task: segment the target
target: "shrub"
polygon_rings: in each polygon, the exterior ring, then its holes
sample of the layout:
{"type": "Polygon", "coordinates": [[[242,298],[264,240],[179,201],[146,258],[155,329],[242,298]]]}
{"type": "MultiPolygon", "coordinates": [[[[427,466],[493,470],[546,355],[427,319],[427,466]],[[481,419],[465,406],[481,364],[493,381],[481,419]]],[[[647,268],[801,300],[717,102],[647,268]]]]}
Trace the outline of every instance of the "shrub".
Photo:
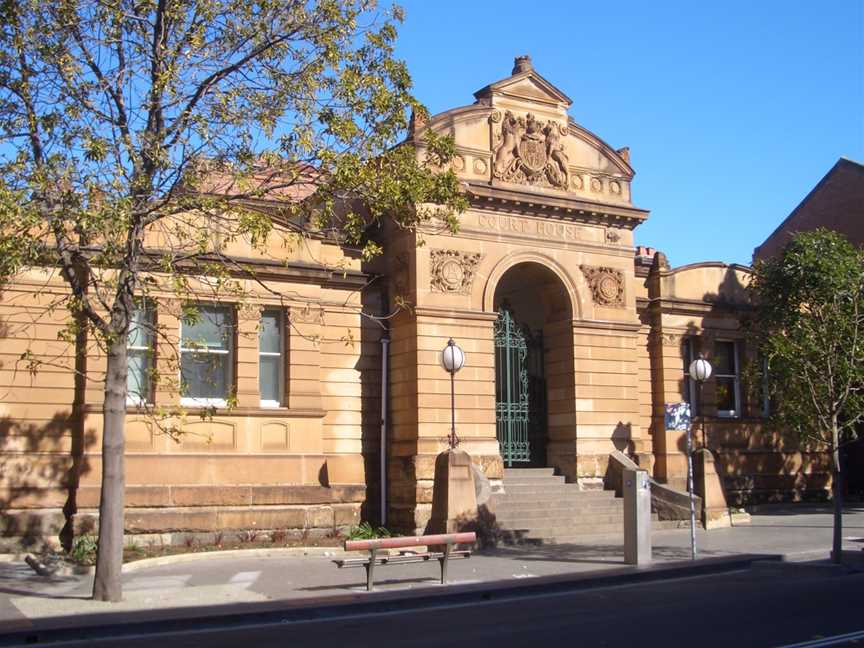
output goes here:
{"type": "Polygon", "coordinates": [[[96,557],[98,544],[96,536],[92,535],[84,535],[76,538],[73,543],[71,550],[68,553],[68,558],[76,564],[85,565],[94,565],[96,561],[96,557]]]}
{"type": "Polygon", "coordinates": [[[346,535],[349,540],[362,540],[391,537],[390,531],[383,527],[373,528],[369,522],[361,522],[359,525],[351,527],[346,535]]]}

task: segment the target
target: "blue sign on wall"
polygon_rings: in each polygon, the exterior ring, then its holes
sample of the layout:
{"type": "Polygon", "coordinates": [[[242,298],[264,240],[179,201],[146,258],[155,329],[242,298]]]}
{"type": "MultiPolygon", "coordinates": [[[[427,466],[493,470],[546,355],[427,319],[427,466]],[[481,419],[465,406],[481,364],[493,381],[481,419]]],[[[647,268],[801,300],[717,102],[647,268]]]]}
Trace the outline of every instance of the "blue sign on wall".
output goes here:
{"type": "Polygon", "coordinates": [[[690,404],[685,402],[679,403],[667,403],[665,407],[665,429],[672,430],[687,431],[691,424],[691,417],[690,404]]]}

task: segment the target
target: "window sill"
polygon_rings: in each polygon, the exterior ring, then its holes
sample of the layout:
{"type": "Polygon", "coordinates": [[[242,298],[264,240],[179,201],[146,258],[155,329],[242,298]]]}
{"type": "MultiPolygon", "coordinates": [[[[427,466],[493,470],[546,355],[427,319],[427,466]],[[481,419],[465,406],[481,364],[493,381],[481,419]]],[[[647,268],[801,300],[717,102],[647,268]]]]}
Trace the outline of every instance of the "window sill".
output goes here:
{"type": "Polygon", "coordinates": [[[180,405],[185,408],[207,409],[214,408],[227,408],[227,401],[224,399],[194,398],[181,398],[180,405]]]}
{"type": "Polygon", "coordinates": [[[212,412],[214,416],[227,417],[238,417],[242,416],[251,417],[275,417],[298,418],[322,418],[328,413],[324,410],[320,409],[294,409],[286,407],[245,407],[223,408],[181,406],[189,415],[212,412]]]}
{"type": "MultiPolygon", "coordinates": [[[[237,407],[233,408],[179,405],[179,407],[189,416],[204,416],[211,415],[221,417],[271,417],[294,418],[323,418],[328,412],[322,409],[302,409],[283,407],[274,408],[266,407],[237,407]]],[[[153,410],[160,407],[166,410],[177,407],[177,404],[152,404],[154,403],[140,404],[127,403],[126,410],[127,414],[153,415],[153,410]]],[[[84,411],[89,414],[100,414],[104,411],[101,405],[88,404],[84,406],[84,411]]]]}

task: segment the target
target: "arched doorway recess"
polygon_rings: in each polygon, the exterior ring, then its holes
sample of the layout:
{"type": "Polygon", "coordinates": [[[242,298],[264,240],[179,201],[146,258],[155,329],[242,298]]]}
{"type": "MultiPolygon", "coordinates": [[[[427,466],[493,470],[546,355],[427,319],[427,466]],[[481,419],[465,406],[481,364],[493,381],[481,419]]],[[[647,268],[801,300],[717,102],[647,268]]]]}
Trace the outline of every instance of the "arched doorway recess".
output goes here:
{"type": "Polygon", "coordinates": [[[495,289],[493,306],[498,316],[495,326],[496,412],[496,432],[504,465],[509,468],[550,466],[555,464],[554,441],[573,435],[572,427],[575,423],[573,340],[572,328],[573,308],[566,287],[553,271],[538,262],[523,262],[510,267],[501,277],[495,289]]]}

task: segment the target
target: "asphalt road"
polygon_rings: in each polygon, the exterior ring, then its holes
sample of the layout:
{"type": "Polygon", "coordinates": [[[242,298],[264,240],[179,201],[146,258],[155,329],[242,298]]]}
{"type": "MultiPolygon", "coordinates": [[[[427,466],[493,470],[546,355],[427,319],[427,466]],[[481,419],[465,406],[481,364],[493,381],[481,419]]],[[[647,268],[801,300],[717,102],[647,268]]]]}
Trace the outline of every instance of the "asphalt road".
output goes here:
{"type": "Polygon", "coordinates": [[[215,618],[202,627],[173,628],[169,634],[157,627],[135,636],[112,634],[98,638],[91,635],[86,641],[68,641],[43,645],[64,646],[158,646],[164,648],[205,646],[209,648],[267,646],[417,646],[522,646],[563,645],[599,647],[610,646],[686,646],[713,647],[782,646],[817,640],[813,645],[864,645],[864,617],[861,613],[864,574],[824,576],[801,569],[781,572],[745,571],[721,575],[581,591],[567,591],[394,612],[369,613],[290,622],[275,615],[244,625],[221,626],[215,618]],[[817,641],[821,638],[862,631],[860,637],[836,643],[817,641]]]}

